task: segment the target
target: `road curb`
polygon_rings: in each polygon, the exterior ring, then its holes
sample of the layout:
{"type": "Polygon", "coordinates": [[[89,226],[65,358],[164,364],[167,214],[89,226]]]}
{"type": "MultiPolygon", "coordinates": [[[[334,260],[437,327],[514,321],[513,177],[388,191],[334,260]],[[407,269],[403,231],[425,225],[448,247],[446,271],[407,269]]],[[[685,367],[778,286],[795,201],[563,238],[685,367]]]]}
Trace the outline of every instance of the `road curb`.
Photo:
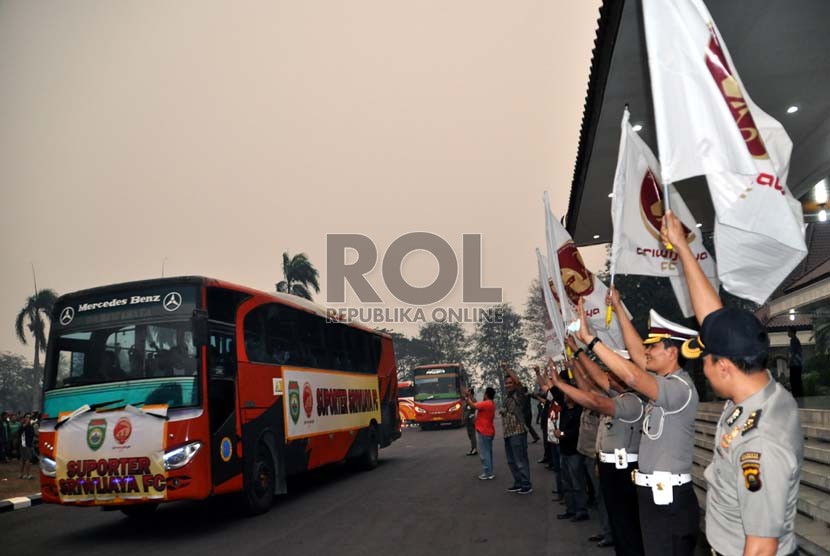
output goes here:
{"type": "Polygon", "coordinates": [[[0,500],[0,513],[4,513],[26,508],[41,504],[42,502],[41,493],[31,495],[27,496],[15,497],[3,500],[0,500]]]}

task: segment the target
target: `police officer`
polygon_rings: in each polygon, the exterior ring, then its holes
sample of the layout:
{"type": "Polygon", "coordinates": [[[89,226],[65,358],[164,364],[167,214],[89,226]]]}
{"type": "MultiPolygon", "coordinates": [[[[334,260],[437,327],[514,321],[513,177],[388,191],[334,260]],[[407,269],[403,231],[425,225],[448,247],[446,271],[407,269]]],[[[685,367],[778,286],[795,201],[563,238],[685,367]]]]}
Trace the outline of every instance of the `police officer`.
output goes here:
{"type": "MultiPolygon", "coordinates": [[[[682,368],[685,361],[681,353],[682,343],[697,333],[661,317],[652,310],[649,325],[649,338],[644,341],[646,349],[632,341],[633,335],[626,333],[626,347],[632,355],[632,361],[626,359],[604,344],[588,330],[582,301],[579,306],[580,322],[578,339],[587,346],[586,351],[595,353],[618,379],[647,399],[638,459],[639,469],[632,473],[636,487],[644,549],[647,556],[693,556],[699,529],[699,507],[691,480],[695,417],[699,398],[692,379],[682,368]],[[633,362],[635,353],[644,364],[645,369],[633,362]]],[[[625,311],[618,311],[621,322],[625,311]]]]}
{"type": "Polygon", "coordinates": [[[687,244],[679,221],[669,212],[663,223],[663,239],[674,244],[684,269],[697,319],[702,324],[700,337],[683,345],[686,357],[702,357],[705,375],[716,393],[727,400],[717,427],[713,460],[707,469],[706,535],[713,553],[726,556],[753,555],[786,555],[798,553],[794,530],[801,467],[803,460],[803,439],[797,404],[791,394],[773,379],[766,368],[769,345],[767,331],[754,315],[744,310],[723,307],[717,293],[705,277],[687,244]]]}
{"type": "MultiPolygon", "coordinates": [[[[575,349],[575,345],[569,337],[568,342],[574,352],[573,371],[578,389],[568,384],[554,372],[551,378],[550,386],[558,388],[582,406],[603,414],[598,433],[599,469],[600,486],[606,507],[614,541],[615,553],[619,556],[642,556],[644,553],[635,487],[631,480],[631,472],[637,468],[641,429],[645,406],[641,398],[604,372],[582,349],[575,349]]],[[[609,542],[601,542],[597,546],[609,546],[609,542]]]]}

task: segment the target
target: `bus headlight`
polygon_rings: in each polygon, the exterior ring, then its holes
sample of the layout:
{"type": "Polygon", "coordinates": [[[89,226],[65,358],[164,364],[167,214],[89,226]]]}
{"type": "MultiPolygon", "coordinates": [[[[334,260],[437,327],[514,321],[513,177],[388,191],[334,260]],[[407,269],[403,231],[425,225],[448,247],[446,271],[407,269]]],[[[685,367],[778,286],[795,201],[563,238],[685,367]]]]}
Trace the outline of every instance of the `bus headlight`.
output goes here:
{"type": "Polygon", "coordinates": [[[418,406],[415,406],[415,411],[418,413],[423,414],[427,413],[425,412],[427,411],[418,406]]]}
{"type": "Polygon", "coordinates": [[[451,412],[459,411],[461,408],[461,404],[459,403],[454,404],[449,410],[451,412]]]}
{"type": "Polygon", "coordinates": [[[40,466],[41,472],[45,475],[49,477],[56,477],[56,462],[48,457],[42,456],[40,458],[40,466]]]}
{"type": "Polygon", "coordinates": [[[163,458],[165,470],[170,470],[182,468],[189,463],[200,449],[203,444],[200,442],[193,442],[180,447],[165,453],[163,458]]]}

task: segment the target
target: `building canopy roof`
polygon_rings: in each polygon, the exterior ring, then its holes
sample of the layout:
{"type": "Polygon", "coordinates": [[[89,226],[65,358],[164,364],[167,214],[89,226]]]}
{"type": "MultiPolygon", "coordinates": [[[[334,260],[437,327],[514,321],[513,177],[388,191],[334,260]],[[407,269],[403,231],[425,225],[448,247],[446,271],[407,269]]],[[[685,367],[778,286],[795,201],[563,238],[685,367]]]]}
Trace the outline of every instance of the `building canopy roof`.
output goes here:
{"type": "MultiPolygon", "coordinates": [[[[826,0],[758,0],[754,2],[727,2],[708,0],[707,5],[722,35],[744,84],[755,103],[784,125],[794,143],[788,183],[794,195],[804,202],[812,201],[812,186],[830,174],[830,55],[830,35],[825,31],[830,15],[830,3],[826,0]],[[788,115],[787,108],[794,105],[800,110],[788,115]]],[[[566,227],[579,246],[611,241],[610,200],[620,135],[619,126],[624,106],[629,104],[632,122],[643,125],[640,134],[654,152],[658,152],[652,108],[646,52],[642,24],[642,4],[637,0],[605,0],[601,8],[566,223],[566,227]]],[[[705,231],[712,231],[714,212],[704,179],[697,177],[674,184],[705,231]]]]}

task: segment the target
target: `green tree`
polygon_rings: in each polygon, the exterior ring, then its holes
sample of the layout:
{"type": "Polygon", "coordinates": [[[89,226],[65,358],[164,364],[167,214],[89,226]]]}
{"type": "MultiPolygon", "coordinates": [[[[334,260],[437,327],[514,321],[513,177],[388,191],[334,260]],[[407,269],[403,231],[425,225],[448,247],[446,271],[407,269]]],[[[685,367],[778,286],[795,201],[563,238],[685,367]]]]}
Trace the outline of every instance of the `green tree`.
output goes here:
{"type": "Polygon", "coordinates": [[[528,344],[528,355],[531,360],[541,362],[546,360],[545,319],[545,314],[547,310],[543,297],[539,279],[534,277],[529,287],[527,300],[525,306],[525,310],[522,320],[522,326],[523,332],[528,344]]]}
{"type": "Polygon", "coordinates": [[[309,288],[313,289],[315,293],[319,293],[320,289],[318,280],[319,274],[317,270],[309,260],[305,253],[298,254],[291,258],[288,252],[284,252],[282,256],[282,263],[283,279],[276,284],[276,291],[282,293],[287,293],[307,299],[311,301],[312,297],[309,288]]]}
{"type": "Polygon", "coordinates": [[[0,408],[14,411],[29,410],[32,398],[33,381],[34,369],[28,365],[25,357],[7,352],[1,352],[0,357],[0,408]]]}
{"type": "Polygon", "coordinates": [[[519,363],[525,355],[528,342],[523,334],[521,317],[509,304],[505,303],[498,307],[496,312],[502,315],[501,322],[491,322],[485,319],[478,322],[472,339],[474,351],[473,358],[479,367],[481,379],[485,386],[501,387],[502,383],[500,367],[500,363],[506,363],[518,372],[527,387],[532,388],[529,373],[519,370],[519,363]]]}
{"type": "Polygon", "coordinates": [[[41,380],[42,370],[40,364],[40,353],[46,351],[47,337],[47,325],[51,325],[51,317],[57,295],[52,289],[45,289],[39,291],[34,295],[28,297],[23,307],[18,314],[15,321],[15,332],[20,342],[25,345],[29,344],[26,336],[30,335],[34,341],[34,377],[32,381],[32,389],[30,409],[38,409],[42,391],[41,380]]]}
{"type": "Polygon", "coordinates": [[[401,333],[388,330],[383,331],[392,335],[396,359],[398,381],[413,380],[413,376],[412,369],[419,365],[431,363],[436,361],[436,357],[427,344],[426,344],[419,338],[408,337],[401,333]]]}
{"type": "Polygon", "coordinates": [[[421,326],[418,339],[422,342],[431,360],[424,363],[448,363],[455,362],[464,363],[467,357],[467,338],[461,323],[431,322],[421,326]]]}

